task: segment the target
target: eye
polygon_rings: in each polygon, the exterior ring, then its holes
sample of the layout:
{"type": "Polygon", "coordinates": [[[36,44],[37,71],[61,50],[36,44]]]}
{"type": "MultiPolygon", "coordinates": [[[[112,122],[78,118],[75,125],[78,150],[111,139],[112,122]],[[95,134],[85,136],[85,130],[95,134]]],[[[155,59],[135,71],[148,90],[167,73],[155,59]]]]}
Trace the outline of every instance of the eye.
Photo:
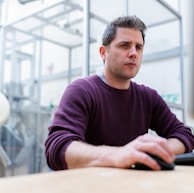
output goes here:
{"type": "Polygon", "coordinates": [[[141,45],[136,45],[136,49],[139,50],[143,50],[143,46],[141,45]]]}
{"type": "Polygon", "coordinates": [[[124,44],[119,45],[124,48],[128,48],[129,46],[129,44],[127,43],[122,43],[124,44]]]}

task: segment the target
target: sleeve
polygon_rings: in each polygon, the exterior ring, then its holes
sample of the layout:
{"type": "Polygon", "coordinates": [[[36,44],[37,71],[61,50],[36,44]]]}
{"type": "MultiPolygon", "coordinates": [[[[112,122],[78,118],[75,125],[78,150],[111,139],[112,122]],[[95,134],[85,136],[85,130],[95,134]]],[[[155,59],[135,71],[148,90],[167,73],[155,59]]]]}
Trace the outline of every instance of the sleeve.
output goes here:
{"type": "Polygon", "coordinates": [[[90,109],[90,99],[88,95],[87,91],[82,84],[81,85],[79,81],[69,86],[68,86],[61,99],[58,109],[57,109],[52,123],[49,127],[49,133],[45,143],[45,152],[48,166],[54,170],[58,170],[67,169],[67,165],[65,161],[65,152],[69,144],[74,140],[85,141],[85,133],[87,128],[88,120],[90,109]]]}
{"type": "Polygon", "coordinates": [[[183,142],[186,148],[186,152],[191,152],[194,148],[194,136],[192,133],[191,129],[184,125],[184,123],[179,120],[176,116],[170,109],[166,103],[162,98],[162,97],[155,92],[153,96],[154,106],[152,122],[151,127],[153,128],[150,128],[154,130],[161,136],[167,138],[177,138],[183,142]]]}

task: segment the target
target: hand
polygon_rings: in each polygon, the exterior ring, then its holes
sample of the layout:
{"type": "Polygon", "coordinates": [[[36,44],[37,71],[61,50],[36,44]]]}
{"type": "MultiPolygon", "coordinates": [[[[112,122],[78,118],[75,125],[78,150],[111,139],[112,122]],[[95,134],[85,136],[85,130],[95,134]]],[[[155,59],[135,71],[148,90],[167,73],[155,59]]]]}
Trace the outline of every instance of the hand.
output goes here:
{"type": "Polygon", "coordinates": [[[154,154],[158,156],[168,163],[169,163],[173,162],[175,157],[168,143],[168,140],[158,136],[153,136],[149,134],[145,134],[145,135],[140,136],[126,145],[122,147],[118,148],[116,154],[114,154],[113,159],[115,162],[115,167],[122,168],[128,168],[132,166],[134,164],[138,162],[146,165],[154,170],[160,170],[160,167],[155,160],[150,157],[150,156],[146,154],[149,153],[154,154]]]}
{"type": "Polygon", "coordinates": [[[158,136],[153,136],[149,134],[144,135],[140,136],[134,140],[125,145],[120,147],[114,146],[100,145],[102,146],[96,146],[78,141],[73,141],[68,147],[65,154],[65,158],[67,165],[69,169],[73,168],[90,167],[109,167],[126,168],[130,168],[134,164],[138,162],[142,163],[146,165],[154,170],[159,170],[160,166],[156,163],[157,162],[146,154],[149,153],[154,154],[160,157],[165,161],[171,163],[174,159],[174,154],[171,149],[167,139],[162,138],[158,136]]]}

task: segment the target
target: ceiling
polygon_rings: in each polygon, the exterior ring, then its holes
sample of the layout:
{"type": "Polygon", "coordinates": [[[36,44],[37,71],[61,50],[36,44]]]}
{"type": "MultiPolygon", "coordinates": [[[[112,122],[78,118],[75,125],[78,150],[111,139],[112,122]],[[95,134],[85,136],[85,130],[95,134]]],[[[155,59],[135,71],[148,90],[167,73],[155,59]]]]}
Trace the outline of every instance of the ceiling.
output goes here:
{"type": "MultiPolygon", "coordinates": [[[[40,4],[40,2],[36,1],[29,3],[29,5],[34,8],[26,14],[21,15],[14,20],[7,22],[6,27],[17,32],[16,37],[18,42],[22,44],[28,43],[31,40],[38,39],[42,39],[61,46],[69,48],[73,48],[82,45],[83,41],[84,25],[84,0],[54,0],[56,1],[47,0],[44,4],[40,4]]],[[[178,21],[180,16],[177,12],[165,3],[165,1],[159,0],[127,0],[114,0],[114,5],[112,0],[90,0],[90,42],[96,42],[100,32],[107,23],[114,18],[125,14],[136,15],[141,18],[147,24],[148,28],[152,28],[158,26],[174,21],[178,21]]],[[[18,13],[22,13],[22,10],[24,10],[26,5],[20,5],[20,9],[18,9],[18,13]]]]}

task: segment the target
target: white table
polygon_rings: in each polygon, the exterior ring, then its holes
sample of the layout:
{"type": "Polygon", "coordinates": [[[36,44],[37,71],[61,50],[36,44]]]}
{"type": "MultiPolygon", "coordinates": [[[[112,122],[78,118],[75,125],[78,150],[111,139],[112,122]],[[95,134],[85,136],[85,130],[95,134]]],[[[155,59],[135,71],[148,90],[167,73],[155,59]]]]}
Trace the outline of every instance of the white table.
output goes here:
{"type": "Polygon", "coordinates": [[[135,193],[194,193],[194,167],[190,166],[176,166],[175,170],[169,171],[145,171],[124,169],[104,168],[92,168],[78,169],[63,171],[53,172],[47,173],[5,178],[0,179],[0,189],[2,193],[69,193],[128,193],[126,192],[135,193]]]}

